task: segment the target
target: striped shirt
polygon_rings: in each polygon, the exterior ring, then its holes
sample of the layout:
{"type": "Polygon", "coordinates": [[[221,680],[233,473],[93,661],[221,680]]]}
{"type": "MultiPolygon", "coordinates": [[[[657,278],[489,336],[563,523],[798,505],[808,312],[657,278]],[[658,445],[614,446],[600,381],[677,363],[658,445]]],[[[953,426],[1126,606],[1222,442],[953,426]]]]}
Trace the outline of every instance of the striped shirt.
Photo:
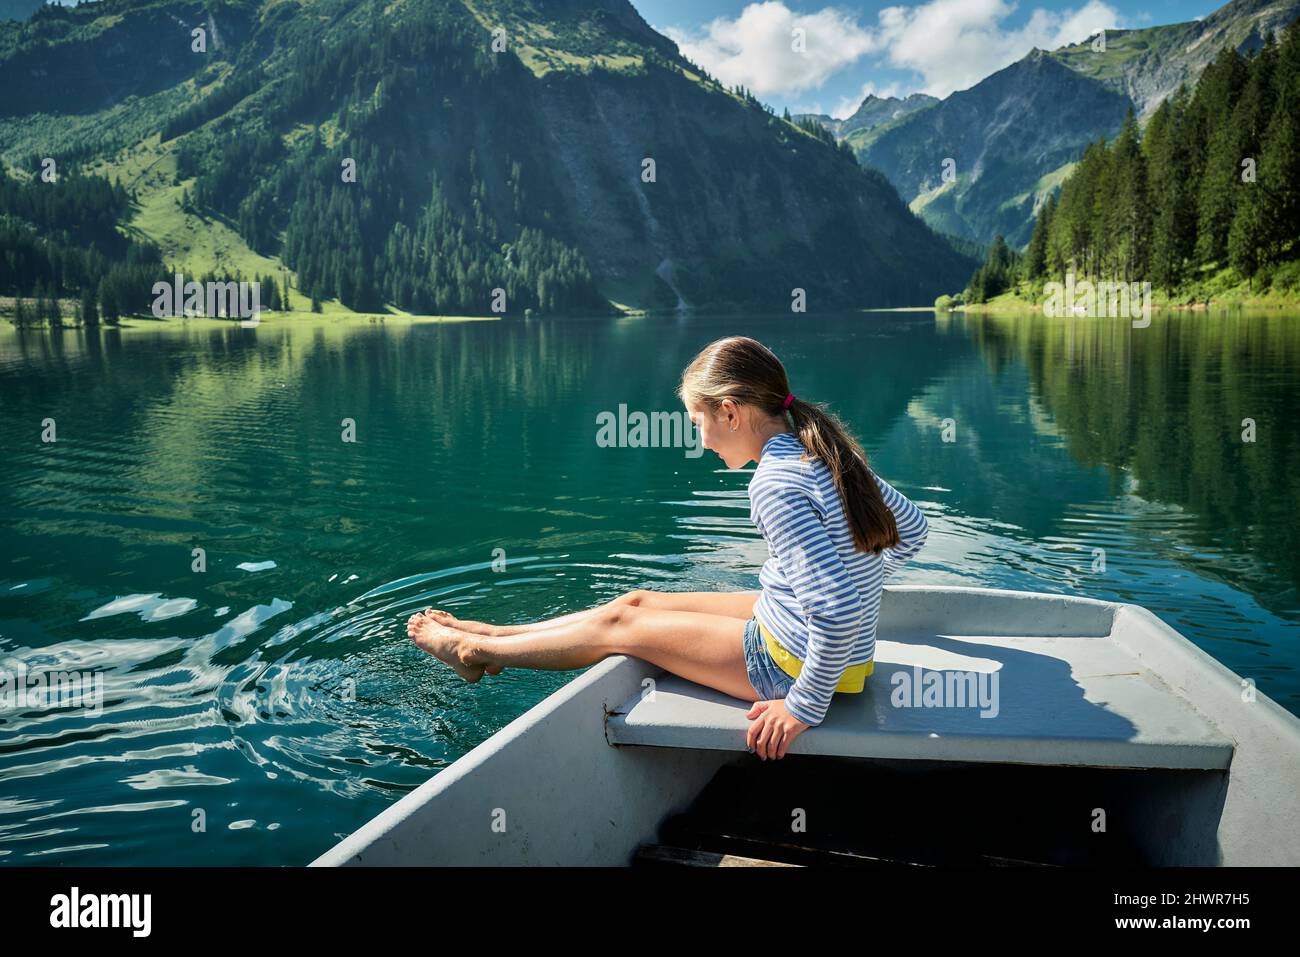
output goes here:
{"type": "Polygon", "coordinates": [[[900,544],[879,553],[854,551],[852,536],[842,504],[827,468],[821,461],[799,461],[805,450],[794,432],[773,435],[764,445],[748,488],[752,519],[769,546],[770,556],[759,571],[762,590],[753,613],[783,648],[803,661],[801,670],[785,699],[787,711],[810,726],[822,723],[838,681],[848,667],[874,660],[875,638],[884,577],[916,554],[927,539],[928,523],[918,507],[872,472],[885,502],[895,516],[900,544]]]}

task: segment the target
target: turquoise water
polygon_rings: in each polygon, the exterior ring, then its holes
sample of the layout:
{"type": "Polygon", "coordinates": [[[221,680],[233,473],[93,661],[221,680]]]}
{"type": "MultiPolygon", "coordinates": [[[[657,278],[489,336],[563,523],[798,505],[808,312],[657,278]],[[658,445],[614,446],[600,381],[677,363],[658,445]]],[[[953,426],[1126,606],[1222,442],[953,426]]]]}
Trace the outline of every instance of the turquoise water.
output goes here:
{"type": "Polygon", "coordinates": [[[514,671],[467,686],[405,639],[404,618],[433,602],[469,617],[514,624],[585,608],[631,589],[754,589],[766,549],[747,519],[746,472],[729,472],[711,451],[600,446],[597,415],[680,410],[673,393],[681,369],[698,349],[721,334],[753,334],[783,357],[798,395],[828,402],[855,429],[880,473],[927,511],[930,543],[897,581],[1029,589],[1142,603],[1291,711],[1300,713],[1299,490],[1300,335],[1296,316],[1157,315],[1146,330],[1113,320],[938,316],[927,312],[729,319],[704,317],[405,324],[295,320],[250,329],[206,324],[85,333],[0,330],[0,665],[100,675],[103,707],[0,709],[0,864],[303,864],[577,675],[514,671]],[[1244,417],[1256,420],[1255,442],[1240,440],[1244,417]],[[53,419],[56,442],[41,442],[44,419],[53,419]],[[355,421],[356,442],[343,442],[343,419],[355,421]],[[204,548],[206,571],[194,571],[194,548],[204,548]]]}

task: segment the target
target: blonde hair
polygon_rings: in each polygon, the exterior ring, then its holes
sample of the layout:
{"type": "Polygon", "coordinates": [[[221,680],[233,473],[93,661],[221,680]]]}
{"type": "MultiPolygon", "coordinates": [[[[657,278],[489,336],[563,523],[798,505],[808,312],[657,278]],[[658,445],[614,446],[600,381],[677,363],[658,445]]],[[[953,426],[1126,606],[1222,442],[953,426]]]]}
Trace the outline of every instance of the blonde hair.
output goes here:
{"type": "Polygon", "coordinates": [[[782,407],[791,390],[783,364],[769,349],[750,337],[734,336],[714,341],[699,353],[684,370],[677,394],[684,402],[704,405],[715,416],[726,398],[773,416],[787,415],[808,458],[823,461],[839,495],[853,538],[855,552],[878,551],[900,544],[896,523],[872,474],[864,450],[839,419],[821,405],[796,396],[787,410],[782,407]]]}

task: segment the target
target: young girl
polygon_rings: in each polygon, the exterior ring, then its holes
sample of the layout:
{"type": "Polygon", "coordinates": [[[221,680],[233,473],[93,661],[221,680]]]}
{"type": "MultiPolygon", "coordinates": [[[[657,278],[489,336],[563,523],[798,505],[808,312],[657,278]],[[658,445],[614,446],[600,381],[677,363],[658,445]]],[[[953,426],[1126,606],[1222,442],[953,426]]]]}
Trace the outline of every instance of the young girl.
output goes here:
{"type": "Polygon", "coordinates": [[[832,413],[791,394],[785,369],[773,353],[752,338],[728,337],[710,344],[687,366],[678,390],[705,447],[716,452],[732,470],[757,462],[750,483],[751,516],[772,554],[760,571],[761,592],[630,592],[596,608],[533,624],[506,627],[457,619],[445,611],[427,610],[408,619],[408,636],[471,683],[508,667],[560,670],[579,669],[615,653],[641,658],[692,681],[753,702],[748,744],[762,759],[782,757],[799,733],[822,722],[835,692],[859,693],[872,670],[883,575],[920,551],[929,527],[920,509],[872,472],[861,448],[832,413]]]}

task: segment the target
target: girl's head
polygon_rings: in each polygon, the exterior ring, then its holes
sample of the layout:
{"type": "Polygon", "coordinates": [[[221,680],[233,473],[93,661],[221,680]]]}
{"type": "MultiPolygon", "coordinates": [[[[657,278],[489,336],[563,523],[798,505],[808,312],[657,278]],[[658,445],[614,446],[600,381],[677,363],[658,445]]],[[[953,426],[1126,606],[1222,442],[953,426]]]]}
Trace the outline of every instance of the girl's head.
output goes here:
{"type": "Polygon", "coordinates": [[[783,406],[791,390],[785,369],[775,354],[754,339],[737,336],[716,340],[699,353],[686,368],[677,392],[700,431],[701,444],[720,455],[729,468],[738,468],[757,458],[768,437],[793,430],[810,458],[823,462],[841,498],[857,551],[876,551],[899,544],[896,524],[869,469],[864,451],[835,415],[797,395],[786,410],[783,406]]]}

